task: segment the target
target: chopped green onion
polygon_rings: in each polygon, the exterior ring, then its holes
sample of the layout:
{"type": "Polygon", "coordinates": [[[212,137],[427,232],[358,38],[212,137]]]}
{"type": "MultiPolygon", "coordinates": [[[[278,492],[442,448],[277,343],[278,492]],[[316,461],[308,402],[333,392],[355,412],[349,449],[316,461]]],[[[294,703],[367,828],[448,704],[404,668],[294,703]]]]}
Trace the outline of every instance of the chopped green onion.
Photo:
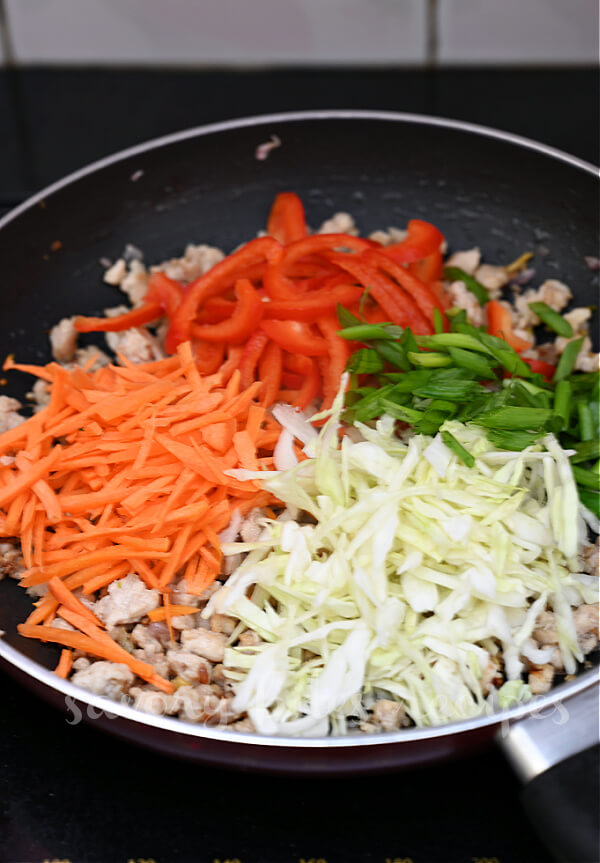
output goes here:
{"type": "Polygon", "coordinates": [[[474,458],[460,443],[449,431],[443,430],[441,432],[442,440],[447,447],[458,456],[462,462],[471,468],[474,466],[475,462],[474,458]]]}
{"type": "Polygon", "coordinates": [[[555,383],[569,376],[574,368],[576,360],[583,344],[584,338],[581,337],[568,343],[564,351],[561,356],[554,375],[553,380],[555,383]]]}
{"type": "Polygon", "coordinates": [[[547,327],[555,332],[559,335],[568,338],[573,337],[573,331],[570,323],[544,302],[533,302],[528,304],[529,308],[534,312],[547,327]]]}
{"type": "Polygon", "coordinates": [[[385,376],[396,380],[393,390],[394,394],[403,392],[412,393],[418,387],[425,385],[431,378],[433,373],[425,369],[420,369],[407,372],[396,376],[392,375],[385,376]]]}
{"type": "Polygon", "coordinates": [[[582,401],[577,401],[577,410],[579,425],[580,437],[582,441],[589,441],[594,439],[594,425],[592,412],[589,405],[582,401]]]}
{"type": "Polygon", "coordinates": [[[540,432],[511,431],[493,430],[488,430],[486,435],[491,444],[499,448],[512,451],[521,451],[534,444],[541,434],[540,432]]]}
{"type": "Polygon", "coordinates": [[[578,485],[594,489],[597,491],[599,487],[598,476],[591,471],[574,465],[572,467],[573,475],[578,485]]]}
{"type": "Polygon", "coordinates": [[[570,457],[571,463],[577,463],[600,458],[600,439],[595,439],[576,444],[571,448],[576,450],[576,454],[570,457]]]}
{"type": "Polygon", "coordinates": [[[357,325],[362,322],[338,302],[336,309],[338,320],[341,327],[345,328],[357,325]]]}
{"type": "Polygon", "coordinates": [[[562,380],[557,383],[554,398],[554,410],[561,418],[563,422],[563,428],[568,428],[570,419],[572,390],[571,384],[567,380],[562,380]]]}
{"type": "Polygon", "coordinates": [[[467,323],[466,309],[455,307],[446,311],[446,315],[451,321],[450,327],[452,332],[455,332],[455,326],[459,324],[467,323]]]}
{"type": "Polygon", "coordinates": [[[427,383],[413,389],[414,394],[422,398],[428,398],[441,399],[454,402],[462,402],[476,395],[480,392],[481,388],[478,383],[471,381],[439,381],[431,380],[427,383]]]}
{"type": "Polygon", "coordinates": [[[496,375],[488,362],[484,359],[471,351],[460,348],[449,347],[449,352],[451,357],[457,365],[468,369],[474,372],[479,376],[487,380],[491,380],[496,379],[496,375]]]}
{"type": "Polygon", "coordinates": [[[438,308],[434,308],[433,315],[433,320],[435,332],[439,334],[444,332],[444,327],[443,316],[438,308]]]}
{"type": "Polygon", "coordinates": [[[453,347],[477,351],[490,355],[490,350],[483,344],[481,340],[471,335],[456,333],[440,333],[432,336],[423,336],[417,337],[418,344],[422,347],[436,349],[453,347]]]}
{"type": "Polygon", "coordinates": [[[397,335],[391,333],[383,326],[376,324],[360,324],[347,327],[337,332],[345,340],[364,342],[369,342],[373,340],[393,340],[397,338],[397,335]]]}
{"type": "Polygon", "coordinates": [[[400,340],[400,342],[405,351],[410,352],[408,351],[417,352],[418,350],[418,345],[414,335],[411,329],[408,326],[404,331],[400,340]]]}
{"type": "Polygon", "coordinates": [[[598,517],[600,517],[600,493],[584,488],[578,487],[580,502],[588,509],[598,517]]]}
{"type": "Polygon", "coordinates": [[[405,350],[401,344],[397,342],[375,340],[372,343],[373,347],[381,357],[391,365],[407,372],[411,369],[411,365],[406,356],[405,350]]]}
{"type": "Polygon", "coordinates": [[[362,317],[364,314],[364,306],[367,299],[370,293],[371,289],[368,285],[363,292],[359,302],[359,313],[362,317]]]}
{"type": "Polygon", "coordinates": [[[409,360],[416,366],[421,366],[427,368],[445,367],[446,366],[452,365],[452,358],[445,354],[433,352],[428,352],[408,351],[407,354],[409,360]]]}
{"type": "Polygon", "coordinates": [[[469,275],[461,269],[457,267],[445,267],[444,272],[445,278],[451,281],[462,281],[467,289],[475,295],[480,305],[484,305],[488,302],[490,298],[488,290],[479,282],[473,277],[469,275]]]}
{"type": "Polygon", "coordinates": [[[387,399],[383,399],[381,403],[384,412],[395,418],[411,424],[416,424],[423,418],[423,412],[400,405],[397,404],[387,399]]]}
{"type": "Polygon", "coordinates": [[[346,368],[347,371],[356,374],[376,374],[382,370],[384,366],[383,360],[375,350],[368,348],[364,348],[356,351],[349,359],[346,368]]]}
{"type": "Polygon", "coordinates": [[[495,428],[511,430],[531,430],[544,428],[551,419],[553,414],[551,410],[547,409],[528,407],[505,406],[487,412],[477,417],[476,421],[478,425],[482,425],[487,428],[495,428]]]}

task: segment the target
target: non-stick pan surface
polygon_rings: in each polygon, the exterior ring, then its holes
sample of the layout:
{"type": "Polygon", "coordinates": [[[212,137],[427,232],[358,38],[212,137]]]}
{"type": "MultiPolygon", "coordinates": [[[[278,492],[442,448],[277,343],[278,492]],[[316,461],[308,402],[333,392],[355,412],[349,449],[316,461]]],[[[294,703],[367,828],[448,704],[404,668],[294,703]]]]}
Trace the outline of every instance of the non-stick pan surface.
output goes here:
{"type": "MultiPolygon", "coordinates": [[[[260,117],[205,127],[151,142],[97,163],[42,192],[0,221],[0,260],[2,264],[0,339],[3,354],[13,353],[20,362],[48,361],[47,330],[64,315],[97,313],[119,301],[119,291],[102,283],[100,258],[117,259],[128,242],[142,249],[149,263],[180,255],[187,242],[206,242],[230,250],[262,228],[273,196],[281,190],[295,190],[304,200],[310,224],[316,225],[340,209],[353,214],[363,234],[389,225],[403,226],[412,216],[431,220],[442,229],[452,249],[479,246],[488,262],[508,262],[527,250],[536,251],[537,280],[557,277],[571,285],[579,305],[597,302],[598,276],[587,267],[583,256],[596,254],[598,240],[597,177],[592,166],[532,142],[466,124],[409,115],[351,111],[260,117]],[[256,147],[276,135],[282,143],[264,160],[256,159],[256,147]]],[[[3,665],[41,695],[70,710],[79,710],[119,735],[186,758],[253,769],[338,772],[399,767],[448,756],[490,740],[502,719],[515,719],[532,711],[530,706],[441,728],[405,730],[396,734],[308,740],[273,739],[205,728],[165,717],[152,717],[85,692],[52,675],[57,649],[16,635],[16,625],[27,616],[31,601],[9,580],[0,583],[0,627],[7,633],[0,643],[3,665]]],[[[588,670],[535,703],[538,708],[572,696],[594,684],[595,671],[588,670]]],[[[29,384],[13,373],[4,392],[23,396],[29,384]]]]}

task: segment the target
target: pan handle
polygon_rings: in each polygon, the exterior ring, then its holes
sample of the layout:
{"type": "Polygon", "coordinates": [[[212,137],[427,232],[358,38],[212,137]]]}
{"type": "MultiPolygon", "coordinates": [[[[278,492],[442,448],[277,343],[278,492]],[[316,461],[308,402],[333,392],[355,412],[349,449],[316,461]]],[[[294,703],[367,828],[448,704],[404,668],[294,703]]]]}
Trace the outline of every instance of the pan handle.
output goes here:
{"type": "Polygon", "coordinates": [[[596,680],[592,685],[565,701],[557,701],[543,712],[534,713],[500,732],[499,741],[516,773],[524,784],[521,799],[534,827],[554,858],[563,863],[592,863],[600,859],[599,787],[600,765],[599,703],[600,689],[596,680]]]}

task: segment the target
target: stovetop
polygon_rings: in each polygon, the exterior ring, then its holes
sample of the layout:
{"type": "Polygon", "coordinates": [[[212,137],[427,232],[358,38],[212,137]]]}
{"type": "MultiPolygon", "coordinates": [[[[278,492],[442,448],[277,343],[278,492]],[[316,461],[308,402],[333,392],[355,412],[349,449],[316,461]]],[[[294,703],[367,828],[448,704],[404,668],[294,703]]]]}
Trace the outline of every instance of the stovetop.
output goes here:
{"type": "MultiPolygon", "coordinates": [[[[87,724],[76,724],[26,691],[1,671],[2,703],[0,714],[0,863],[36,863],[58,860],[122,863],[145,860],[160,863],[302,863],[475,863],[545,863],[549,858],[520,808],[518,783],[497,749],[475,754],[458,761],[377,776],[314,779],[237,773],[176,761],[120,741],[87,724]]],[[[454,69],[442,71],[393,70],[177,71],[100,70],[69,68],[0,71],[0,213],[62,175],[113,151],[171,131],[238,116],[314,108],[380,108],[454,117],[526,135],[598,163],[598,73],[592,69],[454,69]]]]}

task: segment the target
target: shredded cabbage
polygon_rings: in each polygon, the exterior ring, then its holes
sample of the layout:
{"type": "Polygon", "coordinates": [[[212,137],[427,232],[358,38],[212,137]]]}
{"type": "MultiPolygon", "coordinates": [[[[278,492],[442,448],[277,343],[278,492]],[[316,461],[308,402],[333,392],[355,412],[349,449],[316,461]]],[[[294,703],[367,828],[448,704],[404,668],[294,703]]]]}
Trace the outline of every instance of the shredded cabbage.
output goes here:
{"type": "MultiPolygon", "coordinates": [[[[595,586],[578,571],[577,547],[585,526],[567,456],[552,434],[520,453],[495,449],[478,429],[450,421],[443,426],[476,458],[470,469],[447,448],[440,437],[417,435],[403,441],[394,434],[394,419],[384,416],[371,428],[357,423],[353,436],[337,436],[343,396],[339,395],[318,438],[303,432],[312,457],[287,470],[263,472],[263,484],[288,506],[308,513],[305,523],[288,520],[286,513],[268,522],[258,543],[228,543],[225,554],[251,551],[223,588],[212,597],[203,615],[209,617],[215,610],[233,616],[260,635],[263,642],[252,648],[228,647],[224,660],[235,689],[234,710],[247,712],[260,733],[314,735],[330,728],[343,735],[365,716],[365,705],[382,696],[400,701],[417,725],[432,725],[479,714],[490,708],[481,680],[489,664],[494,643],[500,642],[507,680],[494,701],[502,707],[531,695],[521,680],[522,656],[548,659],[530,639],[539,612],[548,604],[556,614],[559,645],[567,672],[583,658],[577,642],[571,606],[597,600],[595,586]]],[[[303,419],[288,415],[285,420],[298,427],[303,419]]],[[[283,450],[289,454],[289,433],[283,450]]]]}

